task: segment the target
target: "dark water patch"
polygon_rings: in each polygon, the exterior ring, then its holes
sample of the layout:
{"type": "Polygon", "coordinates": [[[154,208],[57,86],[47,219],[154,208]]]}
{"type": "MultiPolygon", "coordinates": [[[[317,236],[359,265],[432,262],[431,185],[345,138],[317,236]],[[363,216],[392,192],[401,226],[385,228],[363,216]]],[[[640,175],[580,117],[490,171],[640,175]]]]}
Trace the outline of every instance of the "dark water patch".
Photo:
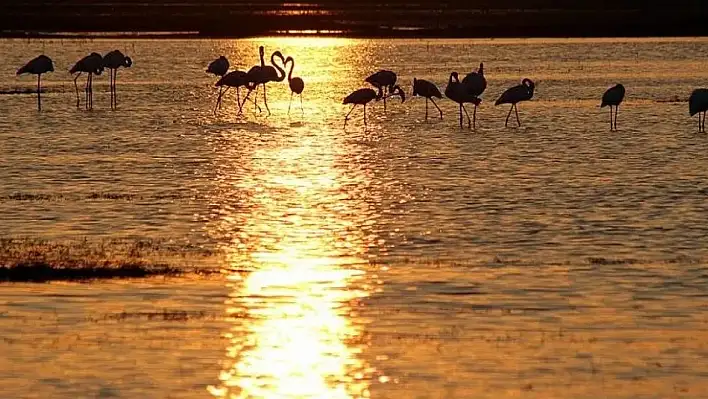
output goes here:
{"type": "Polygon", "coordinates": [[[204,311],[193,311],[177,310],[163,309],[162,311],[146,312],[127,312],[111,313],[96,317],[88,318],[88,321],[98,322],[103,321],[119,321],[117,322],[132,320],[159,321],[179,321],[202,320],[216,320],[224,317],[223,315],[204,311]]]}
{"type": "Polygon", "coordinates": [[[37,282],[62,281],[78,281],[102,279],[131,278],[142,278],[154,276],[174,276],[181,275],[190,271],[163,265],[125,264],[118,266],[106,265],[83,266],[74,268],[62,267],[54,267],[49,264],[41,262],[32,262],[30,263],[21,263],[9,266],[0,266],[0,282],[37,282]]]}
{"type": "Polygon", "coordinates": [[[626,259],[617,258],[589,257],[587,260],[589,264],[596,265],[631,265],[641,263],[639,260],[630,258],[626,259]]]}
{"type": "MultiPolygon", "coordinates": [[[[28,88],[18,88],[0,89],[0,95],[15,95],[30,94],[34,94],[38,93],[36,88],[32,88],[26,87],[28,88]]],[[[40,88],[40,93],[46,93],[49,91],[45,88],[40,88]]]]}
{"type": "Polygon", "coordinates": [[[94,192],[80,195],[74,194],[15,192],[5,196],[0,196],[0,200],[11,201],[92,201],[159,201],[170,200],[174,201],[181,200],[199,200],[204,198],[186,193],[162,193],[150,195],[144,195],[131,193],[109,192],[94,192]]]}

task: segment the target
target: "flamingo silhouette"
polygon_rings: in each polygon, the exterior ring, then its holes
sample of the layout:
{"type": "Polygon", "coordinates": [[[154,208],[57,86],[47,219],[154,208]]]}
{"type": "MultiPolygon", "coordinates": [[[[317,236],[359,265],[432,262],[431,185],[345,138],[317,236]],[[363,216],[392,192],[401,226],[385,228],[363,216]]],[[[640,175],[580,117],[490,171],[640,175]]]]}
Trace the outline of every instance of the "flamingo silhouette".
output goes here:
{"type": "Polygon", "coordinates": [[[468,128],[472,127],[473,123],[470,118],[464,105],[464,103],[473,103],[475,106],[475,111],[473,119],[475,128],[476,130],[476,113],[477,105],[481,103],[481,99],[469,93],[466,88],[459,80],[459,76],[457,72],[452,72],[449,77],[448,84],[445,90],[445,96],[459,104],[459,122],[461,129],[463,126],[463,109],[468,121],[468,128]]]}
{"type": "Polygon", "coordinates": [[[287,69],[288,62],[290,63],[290,67],[287,78],[288,78],[288,82],[291,93],[289,105],[288,110],[288,115],[290,112],[293,94],[297,94],[300,98],[301,110],[304,116],[304,111],[302,103],[302,93],[304,90],[304,82],[302,78],[298,77],[293,77],[292,75],[295,64],[294,57],[288,56],[285,60],[284,64],[287,69]]]}
{"type": "MultiPolygon", "coordinates": [[[[366,105],[373,100],[378,101],[384,97],[383,91],[379,90],[378,92],[370,88],[362,88],[353,92],[343,99],[343,104],[354,104],[345,117],[345,121],[344,125],[345,127],[350,115],[357,105],[362,105],[364,109],[364,124],[366,127],[366,105]]],[[[395,85],[388,97],[399,95],[403,103],[405,100],[405,94],[401,88],[397,85],[395,85]]]]}
{"type": "Polygon", "coordinates": [[[705,123],[706,113],[708,110],[708,89],[704,88],[701,88],[694,90],[689,98],[689,113],[691,117],[698,113],[698,120],[699,132],[705,132],[705,123]],[[703,114],[703,118],[701,120],[701,114],[703,114]]]}
{"type": "Polygon", "coordinates": [[[123,67],[127,68],[132,66],[132,60],[130,57],[126,56],[119,50],[112,50],[103,57],[103,64],[105,68],[109,69],[110,74],[109,76],[111,96],[111,109],[117,109],[117,96],[116,83],[118,68],[123,67]]]}
{"type": "Polygon", "coordinates": [[[80,108],[80,101],[77,81],[83,72],[88,74],[85,89],[85,105],[86,109],[93,109],[92,86],[92,78],[94,74],[99,75],[103,72],[104,68],[103,63],[103,58],[99,53],[94,52],[80,59],[69,71],[70,74],[76,74],[74,81],[76,93],[76,107],[80,108]]]}
{"type": "MultiPolygon", "coordinates": [[[[258,85],[263,85],[263,94],[265,106],[268,112],[268,115],[271,115],[267,102],[266,83],[273,82],[279,82],[285,79],[285,70],[275,63],[275,57],[279,57],[284,63],[284,59],[282,55],[278,50],[271,55],[271,65],[266,65],[264,58],[265,51],[263,46],[259,46],[260,65],[252,67],[248,72],[248,78],[250,83],[255,87],[257,96],[257,91],[258,85]]],[[[250,89],[246,97],[243,102],[244,104],[251,92],[250,89]]],[[[253,101],[256,105],[257,98],[253,101]]]]}
{"type": "Polygon", "coordinates": [[[624,98],[625,94],[625,87],[621,84],[617,84],[607,90],[606,90],[602,97],[601,108],[609,105],[610,113],[610,121],[611,131],[617,130],[617,120],[618,108],[624,98]],[[613,105],[615,107],[614,120],[612,109],[613,105]]]}
{"type": "Polygon", "coordinates": [[[33,74],[37,74],[37,98],[38,110],[41,111],[41,76],[43,73],[52,72],[54,71],[53,63],[51,59],[45,55],[40,55],[35,58],[31,60],[17,71],[15,75],[21,75],[26,73],[33,74]]]}
{"type": "MultiPolygon", "coordinates": [[[[483,93],[487,87],[487,83],[486,79],[484,75],[484,65],[481,61],[478,70],[474,72],[469,73],[463,79],[461,83],[465,88],[468,94],[475,97],[480,97],[483,93]]],[[[476,120],[476,114],[479,103],[475,103],[474,117],[476,120]]]]}
{"type": "Polygon", "coordinates": [[[373,86],[381,92],[381,98],[383,98],[384,108],[385,113],[386,111],[386,96],[383,94],[391,94],[395,86],[397,79],[397,75],[393,71],[387,70],[379,70],[365,79],[365,81],[373,86]]]}
{"type": "Polygon", "coordinates": [[[237,96],[237,102],[239,106],[239,114],[242,114],[242,106],[240,98],[240,87],[246,87],[250,90],[252,90],[254,86],[249,86],[248,73],[243,71],[235,70],[224,75],[215,85],[220,88],[220,92],[214,111],[215,115],[218,107],[220,109],[222,97],[227,92],[229,88],[236,88],[237,96]]]}
{"type": "Polygon", "coordinates": [[[442,99],[442,94],[437,86],[433,83],[427,80],[419,79],[414,78],[413,83],[413,96],[420,96],[424,97],[426,101],[426,106],[425,119],[427,122],[428,116],[428,101],[429,99],[438,110],[440,115],[440,119],[444,118],[443,117],[443,112],[435,102],[432,97],[442,99]]]}
{"type": "MultiPolygon", "coordinates": [[[[229,60],[223,55],[211,62],[208,66],[206,70],[207,73],[211,73],[220,78],[224,77],[228,72],[230,65],[229,60]]],[[[217,103],[218,108],[221,109],[221,100],[223,93],[224,87],[220,85],[218,98],[217,103]]]]}
{"type": "Polygon", "coordinates": [[[505,127],[507,127],[509,118],[512,110],[516,110],[516,117],[518,126],[521,126],[520,120],[518,114],[517,103],[523,101],[529,100],[533,97],[535,86],[534,82],[527,78],[524,78],[521,84],[507,89],[496,101],[494,106],[508,103],[512,105],[505,121],[505,127]]]}

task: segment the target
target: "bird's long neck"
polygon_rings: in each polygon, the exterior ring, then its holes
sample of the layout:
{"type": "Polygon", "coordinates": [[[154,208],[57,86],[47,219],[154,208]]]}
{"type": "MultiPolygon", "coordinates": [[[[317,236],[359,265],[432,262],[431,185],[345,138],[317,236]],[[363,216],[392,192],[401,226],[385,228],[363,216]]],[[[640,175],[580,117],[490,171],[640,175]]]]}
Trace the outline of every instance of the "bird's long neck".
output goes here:
{"type": "MultiPolygon", "coordinates": [[[[277,71],[277,76],[276,81],[281,81],[285,79],[286,73],[285,75],[285,70],[279,65],[275,62],[276,53],[271,54],[271,63],[273,66],[277,71]]],[[[282,60],[282,55],[280,55],[281,60],[284,62],[283,58],[282,60]]]]}
{"type": "Polygon", "coordinates": [[[290,64],[290,68],[288,74],[288,81],[291,81],[292,79],[292,75],[295,65],[295,63],[294,58],[289,56],[286,60],[285,63],[286,67],[289,62],[290,64]]]}

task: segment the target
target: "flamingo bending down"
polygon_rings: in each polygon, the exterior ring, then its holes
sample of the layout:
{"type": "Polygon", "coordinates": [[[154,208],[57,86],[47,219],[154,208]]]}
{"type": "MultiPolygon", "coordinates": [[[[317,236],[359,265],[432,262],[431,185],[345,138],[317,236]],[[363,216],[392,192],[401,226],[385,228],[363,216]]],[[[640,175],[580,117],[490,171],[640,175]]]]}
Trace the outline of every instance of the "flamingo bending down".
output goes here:
{"type": "Polygon", "coordinates": [[[381,98],[383,98],[384,108],[384,112],[386,112],[386,98],[385,94],[391,95],[394,89],[397,79],[397,75],[393,71],[387,70],[379,70],[365,79],[365,81],[373,86],[381,92],[381,98]]]}
{"type": "MultiPolygon", "coordinates": [[[[384,97],[383,93],[380,89],[378,92],[370,88],[362,88],[353,92],[343,99],[343,104],[354,104],[345,117],[345,121],[344,125],[345,127],[350,115],[357,105],[362,105],[364,109],[364,124],[366,127],[366,105],[373,100],[377,101],[384,97]]],[[[405,94],[401,88],[397,85],[395,85],[388,97],[396,95],[400,97],[403,103],[405,100],[405,94]]]]}
{"type": "Polygon", "coordinates": [[[459,104],[459,122],[461,129],[463,126],[463,109],[468,121],[468,128],[474,126],[476,129],[476,114],[477,106],[481,103],[481,99],[476,96],[470,94],[462,83],[459,82],[459,77],[457,72],[452,72],[449,77],[448,84],[445,90],[445,96],[459,104]],[[475,106],[475,110],[472,122],[463,103],[473,103],[475,106]]]}
{"type": "Polygon", "coordinates": [[[248,76],[247,72],[236,70],[224,75],[215,85],[215,86],[219,87],[220,91],[214,110],[215,115],[217,111],[217,108],[221,107],[222,98],[229,88],[236,88],[237,96],[237,103],[239,107],[239,114],[242,114],[242,106],[240,98],[240,87],[247,87],[250,91],[253,87],[249,87],[248,76]]]}
{"type": "Polygon", "coordinates": [[[53,63],[51,59],[45,55],[40,55],[35,58],[31,60],[17,71],[15,75],[19,75],[27,73],[37,75],[37,98],[38,110],[41,111],[41,76],[43,73],[52,72],[54,71],[53,63]]]}
{"type": "Polygon", "coordinates": [[[93,75],[99,75],[104,71],[103,58],[100,54],[93,52],[79,60],[69,71],[70,74],[76,74],[74,81],[76,93],[76,107],[80,108],[80,101],[77,81],[82,73],[88,73],[85,89],[85,109],[93,109],[92,86],[92,79],[93,75]]]}
{"type": "MultiPolygon", "coordinates": [[[[465,76],[461,82],[468,94],[475,97],[480,97],[486,89],[487,85],[486,79],[484,75],[484,65],[481,61],[478,70],[470,73],[465,76]]],[[[476,114],[478,103],[475,103],[474,115],[476,120],[476,114]]]]}
{"type": "MultiPolygon", "coordinates": [[[[208,66],[206,70],[207,73],[211,73],[220,78],[223,78],[228,72],[230,65],[229,60],[223,55],[211,62],[208,66]]],[[[220,86],[219,90],[219,94],[217,102],[217,105],[220,110],[221,107],[221,98],[223,94],[224,87],[220,86]]]]}
{"type": "Polygon", "coordinates": [[[419,79],[414,78],[413,83],[413,96],[420,96],[424,97],[426,101],[426,106],[425,119],[427,122],[428,116],[428,101],[429,99],[438,110],[440,115],[440,119],[444,118],[443,117],[443,112],[435,102],[433,99],[434,97],[442,100],[442,94],[437,86],[433,83],[427,80],[419,79]]]}
{"type": "MultiPolygon", "coordinates": [[[[284,58],[278,50],[271,55],[271,65],[266,65],[264,58],[264,46],[259,46],[260,66],[253,66],[248,72],[248,78],[250,83],[255,87],[257,96],[257,89],[258,85],[263,85],[263,92],[264,102],[269,115],[271,114],[267,102],[266,83],[273,82],[279,82],[285,79],[285,70],[275,63],[275,57],[279,57],[284,63],[284,58]]],[[[246,97],[243,101],[244,105],[250,94],[250,89],[246,97]]],[[[254,103],[257,107],[257,97],[254,103]]]]}
{"type": "Polygon", "coordinates": [[[304,82],[302,78],[298,77],[292,77],[293,70],[295,66],[295,62],[293,57],[289,56],[285,60],[284,64],[287,68],[288,63],[292,64],[291,65],[287,76],[289,85],[291,92],[290,100],[288,110],[288,115],[290,112],[293,94],[298,94],[300,98],[301,110],[304,116],[304,111],[302,103],[302,93],[304,90],[304,82]]]}
{"type": "Polygon", "coordinates": [[[701,88],[694,90],[689,98],[689,113],[691,117],[698,113],[698,120],[699,132],[705,132],[705,125],[706,113],[708,110],[708,89],[704,88],[701,88]],[[701,120],[701,113],[704,116],[701,120]]]}
{"type": "Polygon", "coordinates": [[[520,120],[518,114],[517,103],[523,101],[529,100],[533,97],[535,86],[534,82],[527,78],[524,78],[521,84],[507,89],[496,101],[494,106],[507,103],[512,104],[512,105],[505,121],[505,127],[507,127],[509,118],[512,110],[516,110],[516,115],[518,126],[521,126],[520,120]]]}
{"type": "Polygon", "coordinates": [[[116,83],[118,68],[123,67],[127,68],[132,66],[132,60],[130,57],[126,56],[119,50],[113,50],[105,55],[103,58],[103,64],[105,68],[109,69],[109,75],[111,98],[111,109],[117,109],[117,96],[116,83]]]}
{"type": "Polygon", "coordinates": [[[603,94],[602,101],[600,106],[601,108],[605,106],[609,105],[610,113],[610,121],[611,131],[617,130],[617,120],[618,108],[620,104],[623,100],[625,95],[625,87],[621,84],[617,84],[610,88],[603,94]],[[612,109],[613,105],[615,107],[614,120],[612,109]]]}

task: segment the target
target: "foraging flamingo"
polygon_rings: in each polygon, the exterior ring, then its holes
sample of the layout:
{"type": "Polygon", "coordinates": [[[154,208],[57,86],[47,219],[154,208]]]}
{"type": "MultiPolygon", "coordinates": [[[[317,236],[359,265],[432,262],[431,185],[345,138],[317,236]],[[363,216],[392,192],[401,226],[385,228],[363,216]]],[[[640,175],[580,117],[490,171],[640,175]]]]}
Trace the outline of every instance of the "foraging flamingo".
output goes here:
{"type": "MultiPolygon", "coordinates": [[[[267,102],[266,83],[273,82],[279,82],[285,79],[285,70],[275,63],[275,57],[279,57],[284,63],[284,59],[282,55],[278,50],[271,55],[271,65],[266,65],[264,58],[264,46],[259,46],[260,66],[253,66],[248,72],[248,76],[249,82],[253,84],[257,92],[258,85],[263,85],[263,92],[264,102],[269,115],[271,114],[267,102]]],[[[250,89],[246,97],[243,102],[244,104],[250,94],[250,89]]],[[[256,105],[257,97],[254,103],[256,105]]]]}
{"type": "Polygon", "coordinates": [[[17,71],[15,75],[19,75],[27,73],[37,75],[37,97],[38,111],[41,111],[41,76],[43,73],[52,72],[54,71],[53,63],[51,59],[45,55],[40,55],[35,58],[31,60],[17,71]]]}
{"type": "MultiPolygon", "coordinates": [[[[223,78],[228,72],[230,65],[229,60],[223,55],[211,62],[208,66],[206,70],[207,73],[211,73],[220,78],[223,78]]],[[[217,103],[218,108],[221,109],[221,100],[223,93],[224,87],[220,85],[218,98],[217,103]]]]}
{"type": "Polygon", "coordinates": [[[294,58],[288,55],[284,63],[287,69],[288,62],[291,65],[287,76],[289,85],[291,92],[290,100],[288,110],[288,115],[290,112],[291,104],[293,95],[296,94],[300,97],[301,110],[304,116],[304,111],[302,103],[302,93],[304,90],[304,82],[302,78],[298,77],[293,77],[292,75],[295,64],[294,58]]]}
{"type": "MultiPolygon", "coordinates": [[[[481,61],[478,70],[474,72],[469,73],[463,79],[461,83],[465,88],[468,94],[476,97],[480,97],[485,90],[487,86],[487,82],[484,76],[484,65],[481,61]]],[[[475,108],[474,112],[475,118],[478,105],[478,103],[475,103],[475,108]]]]}
{"type": "MultiPolygon", "coordinates": [[[[366,105],[373,100],[377,101],[384,97],[383,91],[379,90],[378,92],[370,88],[362,88],[353,92],[343,99],[343,104],[354,104],[345,117],[345,121],[344,125],[345,127],[350,115],[357,105],[362,105],[364,109],[364,124],[366,127],[366,105]]],[[[390,97],[396,95],[400,96],[402,102],[405,102],[405,94],[401,88],[397,85],[395,85],[392,91],[393,92],[387,96],[390,97]]]]}
{"type": "Polygon", "coordinates": [[[601,108],[609,105],[610,113],[610,121],[611,131],[617,130],[617,120],[618,108],[620,104],[623,100],[625,95],[625,87],[621,84],[617,84],[607,90],[606,90],[602,97],[601,108]],[[615,107],[614,120],[612,109],[613,105],[615,107]]]}
{"type": "Polygon", "coordinates": [[[116,83],[118,68],[123,67],[127,68],[132,66],[132,59],[118,50],[113,50],[105,55],[103,58],[103,64],[105,68],[109,69],[110,75],[109,75],[111,95],[111,109],[117,109],[117,96],[116,83]]]}
{"type": "Polygon", "coordinates": [[[103,58],[99,53],[93,52],[90,54],[80,59],[69,71],[70,74],[76,74],[74,80],[76,95],[76,107],[80,108],[80,101],[77,81],[83,72],[88,74],[85,89],[85,108],[88,110],[93,109],[92,86],[92,81],[93,75],[99,75],[104,71],[103,58]]]}
{"type": "Polygon", "coordinates": [[[239,106],[239,114],[242,114],[242,106],[240,98],[240,87],[248,87],[248,76],[247,72],[235,70],[224,75],[215,85],[215,86],[219,87],[220,91],[214,110],[215,115],[218,109],[221,105],[222,96],[227,92],[229,88],[236,88],[237,96],[237,102],[239,106]]]}
{"type": "Polygon", "coordinates": [[[534,82],[527,78],[524,78],[521,84],[507,89],[496,101],[494,106],[508,103],[512,105],[505,121],[505,127],[507,127],[509,118],[512,110],[516,110],[516,115],[518,126],[521,126],[520,120],[518,115],[517,102],[526,101],[532,99],[534,92],[535,86],[534,82]]]}
{"type": "Polygon", "coordinates": [[[393,71],[387,70],[379,70],[365,79],[365,81],[373,86],[383,93],[380,95],[382,96],[384,105],[384,112],[386,112],[386,97],[384,94],[390,95],[393,91],[397,80],[397,75],[393,71]]]}
{"type": "Polygon", "coordinates": [[[426,101],[426,106],[425,119],[427,122],[428,116],[428,101],[429,99],[438,110],[440,115],[440,119],[444,118],[443,117],[443,112],[435,102],[432,97],[442,99],[442,94],[437,86],[433,83],[427,80],[419,79],[414,78],[413,83],[413,96],[420,96],[424,97],[426,101]]]}
{"type": "Polygon", "coordinates": [[[459,122],[461,129],[463,126],[463,110],[467,117],[468,123],[468,128],[474,126],[476,130],[476,114],[477,106],[481,103],[481,99],[469,93],[465,87],[459,80],[459,76],[457,72],[452,72],[449,77],[448,84],[445,90],[445,96],[459,104],[459,122]],[[472,122],[463,103],[473,103],[475,106],[475,112],[472,122]]]}
{"type": "Polygon", "coordinates": [[[694,90],[689,98],[689,113],[691,117],[698,113],[698,120],[699,132],[705,132],[705,125],[706,113],[708,110],[708,89],[704,88],[701,88],[694,90]],[[703,114],[703,118],[701,120],[701,114],[703,114]]]}

